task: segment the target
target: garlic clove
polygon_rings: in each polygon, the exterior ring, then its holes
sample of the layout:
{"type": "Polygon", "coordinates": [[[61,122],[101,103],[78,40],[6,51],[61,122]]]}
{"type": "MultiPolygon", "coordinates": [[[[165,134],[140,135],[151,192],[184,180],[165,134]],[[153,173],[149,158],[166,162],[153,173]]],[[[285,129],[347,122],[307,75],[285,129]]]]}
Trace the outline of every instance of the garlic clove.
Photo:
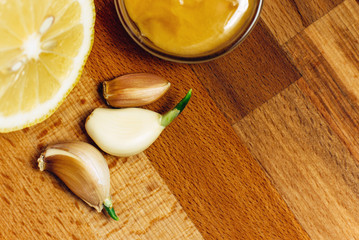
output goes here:
{"type": "Polygon", "coordinates": [[[109,105],[113,107],[137,107],[149,104],[155,101],[164,95],[167,91],[171,85],[168,81],[161,77],[157,75],[148,73],[138,73],[134,74],[130,74],[121,76],[112,80],[103,82],[103,95],[109,105]]]}
{"type": "Polygon", "coordinates": [[[102,150],[112,155],[116,156],[125,157],[137,154],[141,152],[151,145],[159,136],[165,127],[161,126],[160,122],[161,118],[161,115],[155,112],[149,110],[137,108],[116,109],[96,108],[87,119],[85,126],[87,133],[102,150]]]}
{"type": "Polygon", "coordinates": [[[183,110],[191,98],[191,89],[184,98],[178,103],[176,107],[162,116],[158,113],[149,110],[138,108],[113,109],[99,108],[95,109],[86,120],[85,127],[88,134],[103,151],[115,156],[126,157],[140,153],[149,147],[159,136],[166,126],[168,126],[183,110]]]}
{"type": "Polygon", "coordinates": [[[47,170],[54,173],[56,175],[62,180],[71,191],[92,207],[94,207],[98,212],[102,211],[103,207],[109,212],[110,216],[116,220],[118,219],[112,207],[112,203],[110,193],[110,176],[108,166],[103,156],[96,148],[89,144],[84,142],[68,142],[66,143],[61,143],[48,146],[38,159],[38,165],[41,171],[47,170]]]}

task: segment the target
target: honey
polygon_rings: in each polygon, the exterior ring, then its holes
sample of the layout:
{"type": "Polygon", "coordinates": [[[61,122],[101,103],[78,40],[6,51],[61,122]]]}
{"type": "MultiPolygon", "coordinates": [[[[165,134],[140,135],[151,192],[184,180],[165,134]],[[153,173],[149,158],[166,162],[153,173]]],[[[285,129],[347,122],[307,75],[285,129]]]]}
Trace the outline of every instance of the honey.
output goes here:
{"type": "Polygon", "coordinates": [[[140,32],[142,37],[149,39],[153,44],[171,54],[186,56],[195,56],[201,54],[205,54],[220,48],[229,41],[237,36],[243,26],[248,23],[254,8],[254,0],[154,0],[124,0],[127,13],[130,18],[136,25],[140,32]]]}

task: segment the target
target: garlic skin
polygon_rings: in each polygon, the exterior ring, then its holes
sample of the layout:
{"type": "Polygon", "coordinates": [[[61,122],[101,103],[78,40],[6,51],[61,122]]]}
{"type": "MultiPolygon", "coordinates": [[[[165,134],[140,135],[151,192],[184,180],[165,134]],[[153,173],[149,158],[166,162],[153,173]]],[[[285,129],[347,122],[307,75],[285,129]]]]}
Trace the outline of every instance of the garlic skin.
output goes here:
{"type": "Polygon", "coordinates": [[[119,108],[122,107],[137,107],[146,105],[151,103],[155,101],[164,95],[167,91],[171,85],[168,81],[161,77],[154,74],[146,73],[137,73],[135,74],[130,74],[121,76],[112,80],[103,82],[103,95],[106,100],[108,105],[119,108]]]}
{"type": "Polygon", "coordinates": [[[161,121],[162,115],[158,113],[149,110],[138,108],[115,109],[97,108],[90,115],[87,119],[85,126],[87,133],[102,150],[112,155],[122,157],[128,157],[140,153],[150,146],[158,137],[164,129],[166,127],[161,125],[161,121]]]}
{"type": "Polygon", "coordinates": [[[106,202],[105,208],[109,207],[112,208],[112,203],[110,193],[110,175],[107,163],[104,157],[96,148],[89,144],[84,142],[68,142],[66,143],[61,143],[48,146],[38,159],[38,165],[41,171],[47,170],[54,173],[56,175],[62,180],[71,191],[92,207],[93,207],[99,212],[101,212],[106,202]]]}

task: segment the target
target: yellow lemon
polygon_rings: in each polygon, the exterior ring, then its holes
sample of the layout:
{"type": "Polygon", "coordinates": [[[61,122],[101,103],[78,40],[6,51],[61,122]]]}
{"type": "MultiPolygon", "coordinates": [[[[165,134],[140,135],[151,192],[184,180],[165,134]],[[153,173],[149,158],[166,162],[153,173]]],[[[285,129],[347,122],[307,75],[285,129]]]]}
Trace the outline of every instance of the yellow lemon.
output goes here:
{"type": "Polygon", "coordinates": [[[92,0],[0,0],[0,132],[8,132],[24,128],[45,120],[54,112],[79,80],[83,68],[91,49],[93,41],[95,17],[94,4],[92,0]]]}

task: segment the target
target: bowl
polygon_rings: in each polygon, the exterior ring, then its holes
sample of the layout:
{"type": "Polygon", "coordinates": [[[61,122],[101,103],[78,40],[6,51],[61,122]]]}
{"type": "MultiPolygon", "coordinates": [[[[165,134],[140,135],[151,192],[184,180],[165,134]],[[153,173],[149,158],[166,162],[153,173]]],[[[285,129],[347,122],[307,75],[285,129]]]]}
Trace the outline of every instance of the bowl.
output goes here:
{"type": "Polygon", "coordinates": [[[212,60],[222,56],[230,52],[234,49],[248,36],[255,26],[260,15],[264,0],[158,0],[151,2],[148,0],[144,1],[138,0],[136,6],[136,0],[115,0],[116,11],[123,26],[127,32],[136,43],[148,52],[158,57],[169,61],[185,63],[198,63],[212,60]],[[213,1],[212,5],[207,1],[213,1]]]}

